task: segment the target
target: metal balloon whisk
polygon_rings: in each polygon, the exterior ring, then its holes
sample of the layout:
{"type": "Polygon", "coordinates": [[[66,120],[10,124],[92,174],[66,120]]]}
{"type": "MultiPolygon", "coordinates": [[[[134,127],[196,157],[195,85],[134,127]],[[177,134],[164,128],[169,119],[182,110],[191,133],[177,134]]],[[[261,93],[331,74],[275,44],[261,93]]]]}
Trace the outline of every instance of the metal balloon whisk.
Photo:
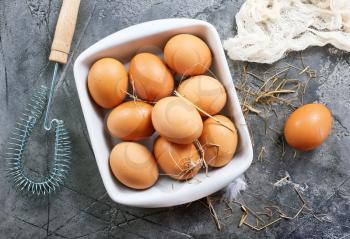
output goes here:
{"type": "Polygon", "coordinates": [[[49,120],[49,115],[51,110],[53,95],[58,79],[59,63],[63,64],[67,63],[68,55],[73,36],[79,8],[80,0],[63,0],[63,1],[51,49],[49,60],[55,64],[49,92],[46,86],[41,86],[33,95],[24,112],[17,122],[8,142],[8,148],[6,153],[6,157],[8,164],[7,175],[19,191],[35,195],[46,195],[57,191],[64,183],[69,171],[71,162],[71,143],[69,138],[69,134],[62,120],[56,119],[49,120]],[[32,135],[34,128],[39,126],[44,116],[44,128],[46,132],[53,130],[55,134],[54,153],[52,166],[49,170],[47,176],[42,176],[39,180],[30,178],[30,176],[25,173],[23,159],[29,141],[32,135]]]}

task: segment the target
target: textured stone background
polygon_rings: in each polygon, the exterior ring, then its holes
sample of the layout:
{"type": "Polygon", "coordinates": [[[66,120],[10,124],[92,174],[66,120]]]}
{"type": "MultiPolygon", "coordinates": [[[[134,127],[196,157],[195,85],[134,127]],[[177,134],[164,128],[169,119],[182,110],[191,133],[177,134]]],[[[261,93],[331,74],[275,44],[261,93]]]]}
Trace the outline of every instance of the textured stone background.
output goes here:
{"type": "MultiPolygon", "coordinates": [[[[334,117],[333,132],[325,144],[314,152],[298,154],[293,160],[293,150],[287,148],[283,158],[277,142],[281,142],[280,132],[289,108],[276,105],[278,115],[268,114],[270,126],[278,131],[264,130],[262,119],[252,113],[247,119],[254,139],[255,157],[252,165],[245,174],[249,187],[239,199],[258,211],[265,205],[279,205],[290,214],[296,213],[298,206],[298,199],[292,188],[296,186],[302,191],[309,206],[318,214],[323,214],[324,221],[317,221],[310,213],[301,213],[297,219],[290,221],[282,221],[265,230],[255,232],[245,226],[237,228],[241,212],[237,205],[231,204],[234,212],[226,218],[225,204],[215,201],[214,206],[223,224],[223,229],[218,231],[203,200],[186,206],[158,209],[140,209],[127,207],[113,203],[106,194],[90,146],[73,79],[72,64],[79,53],[100,39],[127,26],[154,19],[180,17],[203,19],[215,25],[222,39],[235,35],[234,16],[244,0],[195,0],[173,1],[147,0],[82,0],[81,8],[71,55],[72,60],[63,71],[64,81],[59,83],[60,89],[55,98],[55,115],[60,115],[70,128],[74,147],[74,158],[71,177],[61,193],[54,197],[35,200],[24,198],[13,190],[5,178],[5,163],[2,156],[0,177],[0,238],[193,238],[350,238],[350,162],[349,158],[350,136],[350,55],[330,47],[312,48],[303,53],[305,63],[317,71],[318,77],[309,83],[304,98],[305,102],[323,102],[332,110],[334,117]],[[291,175],[289,183],[281,187],[272,187],[273,183],[287,174],[291,175]],[[266,147],[266,153],[261,160],[256,159],[261,147],[266,147]]],[[[61,0],[0,0],[0,146],[3,155],[10,129],[14,126],[14,121],[22,111],[27,100],[33,89],[41,84],[48,84],[51,65],[47,65],[47,58],[61,0]]],[[[38,129],[39,139],[31,141],[28,152],[31,156],[26,165],[33,169],[32,173],[45,171],[47,165],[43,162],[47,156],[47,137],[38,129]]],[[[229,61],[235,84],[240,82],[243,63],[229,61]]],[[[276,66],[249,64],[249,70],[258,74],[276,66]]],[[[299,54],[291,54],[277,64],[291,63],[300,66],[299,54]]],[[[306,80],[294,72],[288,77],[306,80]]],[[[215,197],[221,197],[219,192],[215,197]]]]}

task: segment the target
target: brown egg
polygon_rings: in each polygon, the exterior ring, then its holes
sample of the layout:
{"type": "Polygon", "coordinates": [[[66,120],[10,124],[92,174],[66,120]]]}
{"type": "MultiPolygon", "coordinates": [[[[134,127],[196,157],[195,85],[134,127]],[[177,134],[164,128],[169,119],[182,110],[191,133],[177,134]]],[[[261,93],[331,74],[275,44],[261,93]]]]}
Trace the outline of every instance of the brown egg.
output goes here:
{"type": "Polygon", "coordinates": [[[148,137],[152,135],[154,131],[151,118],[151,114],[153,107],[149,104],[143,102],[137,101],[130,101],[121,104],[112,110],[107,119],[107,128],[110,134],[114,137],[127,141],[135,141],[143,139],[148,137]]]}
{"type": "Polygon", "coordinates": [[[205,42],[199,38],[193,35],[189,34],[180,34],[171,38],[166,44],[164,51],[164,56],[165,60],[169,67],[179,74],[184,75],[199,75],[204,73],[208,70],[210,66],[212,61],[212,57],[211,52],[209,48],[205,42]]]}
{"type": "Polygon", "coordinates": [[[174,143],[183,144],[189,144],[191,143],[200,136],[203,128],[203,124],[200,115],[197,110],[183,99],[175,96],[167,97],[162,99],[156,103],[152,111],[152,122],[155,129],[159,134],[168,140],[174,143]]]}
{"type": "Polygon", "coordinates": [[[204,157],[207,164],[213,167],[220,167],[224,166],[231,161],[236,150],[237,146],[238,139],[237,135],[237,131],[232,121],[228,118],[222,115],[216,115],[213,117],[221,122],[217,123],[213,118],[209,118],[204,121],[203,131],[201,136],[200,136],[199,140],[204,150],[204,157]]]}
{"type": "Polygon", "coordinates": [[[144,146],[140,144],[132,142],[123,142],[116,145],[111,152],[109,161],[112,172],[115,177],[123,184],[131,188],[136,189],[145,189],[150,187],[155,184],[159,176],[157,165],[155,160],[151,152],[144,146]]]}
{"type": "Polygon", "coordinates": [[[124,99],[126,95],[128,84],[128,77],[127,72],[123,64],[116,60],[111,58],[103,58],[94,63],[90,69],[88,76],[88,88],[91,96],[96,103],[101,107],[109,109],[114,107],[121,103],[124,99]]]}
{"type": "MultiPolygon", "coordinates": [[[[219,81],[212,77],[204,75],[198,75],[200,76],[195,76],[188,79],[182,82],[179,86],[177,90],[180,94],[189,100],[194,104],[207,113],[211,115],[218,114],[216,113],[220,112],[225,105],[227,97],[225,89],[223,85],[219,81]]],[[[201,115],[204,116],[204,114],[200,112],[201,115]]]]}
{"type": "Polygon", "coordinates": [[[298,150],[304,151],[308,151],[316,148],[322,144],[326,139],[331,131],[332,125],[332,116],[330,112],[324,105],[320,104],[306,104],[293,112],[289,117],[285,125],[284,132],[285,138],[288,144],[292,147],[298,150]]]}
{"type": "Polygon", "coordinates": [[[169,141],[162,137],[160,137],[155,141],[154,148],[154,154],[157,161],[160,167],[164,172],[167,175],[177,180],[186,180],[190,179],[196,175],[202,166],[202,162],[199,154],[194,144],[176,144],[169,141]]]}
{"type": "Polygon", "coordinates": [[[159,57],[153,54],[149,53],[140,53],[133,57],[130,63],[129,68],[129,74],[133,84],[136,94],[141,98],[148,101],[157,101],[162,98],[168,96],[172,93],[174,86],[174,80],[172,75],[169,70],[159,57]]]}

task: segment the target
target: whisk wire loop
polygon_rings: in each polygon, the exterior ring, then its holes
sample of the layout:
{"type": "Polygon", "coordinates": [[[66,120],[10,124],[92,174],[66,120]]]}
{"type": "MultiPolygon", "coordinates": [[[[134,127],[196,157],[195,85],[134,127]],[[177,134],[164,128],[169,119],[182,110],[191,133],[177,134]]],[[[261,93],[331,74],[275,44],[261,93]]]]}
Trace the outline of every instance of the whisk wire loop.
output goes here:
{"type": "Polygon", "coordinates": [[[54,129],[55,135],[54,156],[52,166],[49,170],[48,175],[42,177],[38,180],[31,179],[24,171],[23,158],[28,141],[34,129],[39,123],[46,106],[48,92],[46,86],[41,86],[37,92],[32,97],[24,112],[17,122],[8,142],[8,146],[5,159],[6,158],[8,166],[7,175],[19,191],[28,193],[32,195],[46,195],[55,192],[62,187],[64,183],[70,168],[71,158],[71,144],[68,132],[65,127],[63,121],[55,119],[49,121],[48,116],[50,111],[53,92],[56,84],[57,72],[58,67],[56,63],[52,81],[51,88],[49,92],[49,99],[46,110],[44,121],[44,128],[48,131],[54,129]]]}

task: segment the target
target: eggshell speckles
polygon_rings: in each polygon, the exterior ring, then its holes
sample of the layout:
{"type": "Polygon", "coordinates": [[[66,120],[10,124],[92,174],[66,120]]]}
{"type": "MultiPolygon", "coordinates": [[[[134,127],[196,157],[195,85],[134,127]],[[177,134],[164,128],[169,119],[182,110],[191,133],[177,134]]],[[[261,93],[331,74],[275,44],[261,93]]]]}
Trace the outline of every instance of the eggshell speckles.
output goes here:
{"type": "Polygon", "coordinates": [[[237,131],[232,121],[228,118],[222,115],[216,115],[213,117],[221,122],[216,122],[214,119],[210,118],[204,121],[204,125],[202,134],[199,140],[204,150],[204,157],[207,164],[213,167],[220,167],[224,166],[231,161],[233,157],[237,147],[238,138],[237,135],[237,131]]]}
{"type": "Polygon", "coordinates": [[[156,141],[154,145],[154,153],[157,161],[160,167],[165,173],[167,175],[177,180],[187,180],[195,176],[198,172],[202,166],[202,162],[199,154],[194,144],[176,144],[169,141],[162,137],[159,137],[156,141]]]}
{"type": "Polygon", "coordinates": [[[191,105],[184,100],[175,96],[167,97],[162,99],[156,103],[152,111],[152,122],[155,129],[159,134],[168,140],[175,143],[182,144],[190,144],[201,135],[203,127],[202,120],[197,110],[191,105]]]}
{"type": "Polygon", "coordinates": [[[174,86],[174,80],[172,75],[169,70],[158,56],[150,53],[140,53],[133,57],[130,63],[129,68],[129,74],[133,85],[135,89],[136,94],[141,98],[148,101],[156,101],[164,97],[168,96],[172,93],[174,86]]]}
{"type": "MultiPolygon", "coordinates": [[[[223,85],[219,81],[212,77],[204,75],[195,76],[190,78],[186,80],[181,83],[177,90],[180,94],[189,100],[198,107],[203,110],[207,113],[211,115],[218,114],[216,113],[220,112],[225,105],[227,97],[225,89],[223,85]]],[[[203,117],[205,115],[200,112],[203,117]]]]}
{"type": "Polygon", "coordinates": [[[101,107],[109,109],[114,107],[121,103],[124,99],[126,95],[128,84],[128,77],[127,72],[123,64],[116,60],[111,58],[103,58],[94,63],[89,72],[88,77],[88,88],[91,96],[96,103],[101,107]]]}
{"type": "Polygon", "coordinates": [[[157,165],[155,160],[151,152],[144,146],[140,144],[132,142],[124,142],[116,145],[113,149],[111,153],[109,162],[113,175],[123,184],[131,188],[136,189],[145,189],[150,187],[155,184],[159,176],[157,165]]]}
{"type": "Polygon", "coordinates": [[[164,56],[165,60],[169,67],[179,74],[184,75],[198,75],[202,74],[208,70],[210,66],[212,61],[212,57],[211,52],[209,48],[205,42],[198,37],[190,34],[180,34],[171,38],[166,44],[164,51],[164,56]]]}
{"type": "Polygon", "coordinates": [[[332,126],[332,116],[330,112],[324,105],[320,104],[308,104],[299,108],[292,113],[287,120],[284,130],[285,139],[290,146],[298,150],[305,151],[313,150],[319,146],[325,141],[329,134],[331,130],[332,126]]]}
{"type": "Polygon", "coordinates": [[[154,131],[151,118],[152,106],[146,103],[138,101],[130,101],[121,104],[111,111],[107,119],[107,127],[110,134],[114,137],[118,138],[122,140],[131,141],[135,141],[143,139],[152,135],[154,131]]]}

